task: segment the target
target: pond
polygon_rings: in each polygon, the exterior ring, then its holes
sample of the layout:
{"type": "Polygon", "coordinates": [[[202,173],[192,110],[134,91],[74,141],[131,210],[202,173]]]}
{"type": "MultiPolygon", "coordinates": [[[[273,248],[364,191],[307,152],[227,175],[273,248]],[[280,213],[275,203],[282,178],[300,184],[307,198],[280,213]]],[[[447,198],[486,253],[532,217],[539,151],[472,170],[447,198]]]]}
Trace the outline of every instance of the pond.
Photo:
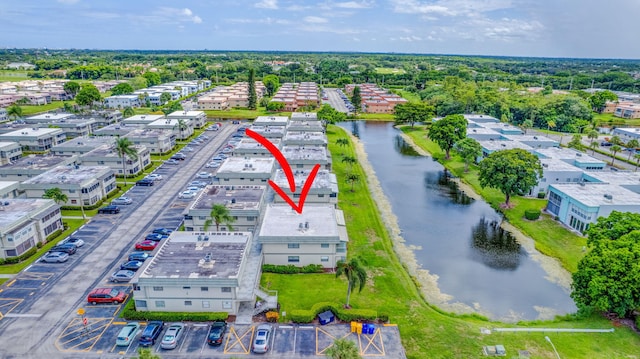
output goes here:
{"type": "Polygon", "coordinates": [[[569,289],[549,280],[554,274],[544,270],[540,258],[544,257],[532,249],[525,249],[511,234],[500,227],[501,216],[482,200],[474,200],[459,190],[457,184],[439,163],[429,157],[421,156],[400,136],[400,132],[389,123],[355,121],[342,123],[342,127],[360,138],[375,173],[396,217],[406,246],[411,248],[419,265],[435,280],[421,285],[438,287],[425,290],[439,295],[427,296],[429,301],[447,310],[462,312],[476,312],[494,319],[510,321],[552,318],[556,314],[565,314],[577,310],[569,294],[569,289]]]}

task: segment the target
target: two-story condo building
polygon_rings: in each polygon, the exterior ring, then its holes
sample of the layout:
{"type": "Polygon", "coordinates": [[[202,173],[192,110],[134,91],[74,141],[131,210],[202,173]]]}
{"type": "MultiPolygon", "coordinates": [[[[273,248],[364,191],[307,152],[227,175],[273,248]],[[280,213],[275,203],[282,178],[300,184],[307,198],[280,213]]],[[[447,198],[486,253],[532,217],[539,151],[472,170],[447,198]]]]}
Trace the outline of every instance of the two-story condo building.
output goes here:
{"type": "MultiPolygon", "coordinates": [[[[307,194],[305,205],[330,203],[337,206],[338,189],[337,178],[335,174],[327,170],[319,170],[307,194]]],[[[274,175],[273,181],[295,202],[299,201],[302,189],[305,185],[309,177],[311,170],[305,169],[301,170],[293,169],[294,179],[296,187],[296,191],[292,193],[290,189],[288,179],[282,169],[277,169],[274,175]]],[[[275,196],[274,203],[286,203],[286,201],[280,196],[275,196]]]]}
{"type": "Polygon", "coordinates": [[[11,199],[3,199],[0,203],[0,258],[7,258],[19,256],[32,248],[36,247],[38,243],[45,243],[47,236],[58,230],[63,230],[60,208],[52,199],[23,199],[13,198],[11,199]]]}
{"type": "Polygon", "coordinates": [[[30,178],[35,177],[52,169],[58,166],[75,165],[79,162],[77,156],[69,156],[65,157],[49,155],[39,155],[31,154],[25,157],[22,157],[12,163],[0,166],[0,180],[7,181],[16,181],[23,182],[30,178]]]}
{"type": "Polygon", "coordinates": [[[132,147],[136,150],[137,158],[133,159],[127,156],[121,157],[118,154],[113,143],[104,145],[82,155],[79,159],[84,166],[107,166],[113,170],[116,174],[121,175],[134,176],[142,172],[151,163],[150,152],[144,145],[135,145],[132,147]]]}
{"type": "Polygon", "coordinates": [[[18,160],[22,157],[22,147],[16,142],[0,142],[0,166],[2,166],[14,162],[18,160]]]}
{"type": "Polygon", "coordinates": [[[58,128],[39,128],[35,127],[33,128],[25,128],[0,135],[0,142],[6,142],[11,141],[19,143],[22,147],[24,151],[37,151],[42,152],[49,151],[51,147],[63,142],[66,140],[66,136],[62,130],[58,128]]]}
{"type": "Polygon", "coordinates": [[[216,174],[216,178],[221,185],[266,185],[268,181],[273,175],[275,164],[275,158],[271,157],[261,158],[228,157],[219,168],[216,174]]]}

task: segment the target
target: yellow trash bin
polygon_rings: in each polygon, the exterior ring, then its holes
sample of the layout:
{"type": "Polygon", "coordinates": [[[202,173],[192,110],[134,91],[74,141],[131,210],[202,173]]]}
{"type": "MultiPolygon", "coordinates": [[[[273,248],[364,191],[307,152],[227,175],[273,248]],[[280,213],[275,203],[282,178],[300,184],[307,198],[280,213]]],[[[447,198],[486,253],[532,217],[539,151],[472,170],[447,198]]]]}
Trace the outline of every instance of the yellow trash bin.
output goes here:
{"type": "Polygon", "coordinates": [[[357,334],[362,334],[362,323],[357,323],[357,334]]]}
{"type": "Polygon", "coordinates": [[[351,324],[351,332],[354,333],[356,332],[357,325],[358,323],[354,321],[353,321],[349,324],[351,324]]]}

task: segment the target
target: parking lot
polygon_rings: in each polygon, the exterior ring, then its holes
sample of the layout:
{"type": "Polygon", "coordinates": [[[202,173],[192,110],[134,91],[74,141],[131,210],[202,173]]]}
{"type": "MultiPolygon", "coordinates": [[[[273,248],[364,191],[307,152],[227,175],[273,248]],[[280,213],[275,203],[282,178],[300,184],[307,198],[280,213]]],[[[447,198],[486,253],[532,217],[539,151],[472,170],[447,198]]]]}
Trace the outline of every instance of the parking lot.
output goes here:
{"type": "MultiPolygon", "coordinates": [[[[323,326],[305,325],[282,325],[274,325],[273,335],[270,339],[270,350],[262,356],[286,358],[309,358],[326,357],[325,353],[335,339],[345,338],[355,342],[362,357],[397,358],[404,358],[405,354],[400,344],[399,333],[396,326],[377,326],[373,334],[360,334],[351,332],[348,324],[336,324],[323,326]]],[[[206,343],[209,323],[186,323],[185,332],[177,348],[170,350],[161,349],[159,342],[149,348],[162,357],[207,358],[226,358],[252,355],[251,344],[255,335],[256,325],[230,325],[221,346],[211,346],[206,343]]],[[[104,356],[110,354],[128,356],[135,354],[139,347],[136,339],[128,347],[119,347],[115,345],[115,339],[119,331],[126,322],[117,321],[110,317],[95,317],[85,325],[80,317],[74,318],[57,338],[56,346],[63,353],[84,353],[88,358],[92,354],[104,356]]]]}

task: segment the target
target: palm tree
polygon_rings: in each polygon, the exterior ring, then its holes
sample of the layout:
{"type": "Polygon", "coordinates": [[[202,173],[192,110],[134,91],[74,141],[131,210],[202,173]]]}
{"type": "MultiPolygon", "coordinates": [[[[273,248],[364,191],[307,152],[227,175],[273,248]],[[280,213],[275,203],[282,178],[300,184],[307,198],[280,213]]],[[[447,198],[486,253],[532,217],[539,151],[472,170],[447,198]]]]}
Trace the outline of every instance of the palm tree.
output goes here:
{"type": "Polygon", "coordinates": [[[636,165],[635,170],[637,173],[638,167],[640,164],[640,153],[637,153],[634,155],[634,159],[636,159],[636,165]]]}
{"type": "Polygon", "coordinates": [[[351,156],[345,156],[342,158],[342,162],[345,163],[347,163],[350,169],[351,169],[354,164],[357,163],[357,159],[355,157],[351,156]]]}
{"type": "Polygon", "coordinates": [[[351,292],[354,287],[358,287],[360,292],[361,292],[364,287],[366,283],[367,277],[367,273],[364,267],[360,263],[359,259],[355,257],[350,260],[351,261],[346,262],[342,260],[337,263],[336,276],[337,277],[344,275],[347,279],[348,283],[346,303],[344,308],[350,308],[349,304],[351,292]]]}
{"type": "Polygon", "coordinates": [[[345,338],[339,338],[334,340],[333,345],[326,349],[325,353],[329,358],[334,359],[360,359],[359,350],[355,342],[345,338]]]}
{"type": "Polygon", "coordinates": [[[612,136],[609,142],[615,145],[622,145],[623,143],[619,136],[612,136]]]}
{"type": "Polygon", "coordinates": [[[640,142],[639,141],[635,139],[632,139],[626,143],[626,146],[629,151],[628,162],[630,159],[632,154],[635,153],[636,149],[636,148],[640,146],[640,142]]]}
{"type": "Polygon", "coordinates": [[[219,231],[219,227],[222,222],[227,225],[230,231],[233,231],[232,223],[234,222],[234,218],[230,214],[228,209],[225,205],[221,204],[213,204],[210,214],[211,219],[207,219],[204,224],[204,230],[207,231],[211,224],[215,223],[216,227],[216,231],[219,231]]]}
{"type": "Polygon", "coordinates": [[[360,177],[359,175],[354,173],[351,173],[347,175],[345,180],[346,182],[351,184],[351,192],[354,192],[354,184],[359,182],[360,181],[360,177]]]}
{"type": "Polygon", "coordinates": [[[592,149],[592,154],[596,153],[595,152],[595,149],[598,148],[599,145],[597,141],[591,141],[590,146],[592,149]]]}
{"type": "Polygon", "coordinates": [[[14,120],[18,119],[18,118],[22,117],[23,113],[22,109],[20,106],[16,105],[13,105],[7,108],[7,115],[11,118],[12,116],[14,120]]]}
{"type": "Polygon", "coordinates": [[[554,120],[548,120],[547,122],[548,130],[550,130],[555,129],[556,125],[556,124],[554,120]]]}
{"type": "Polygon", "coordinates": [[[115,149],[118,155],[122,160],[123,165],[124,185],[127,186],[126,180],[127,176],[126,169],[126,161],[125,156],[132,160],[137,160],[138,158],[137,150],[132,142],[128,138],[124,137],[118,137],[115,142],[115,149]]]}
{"type": "Polygon", "coordinates": [[[618,145],[614,145],[611,147],[612,157],[612,162],[611,164],[612,168],[615,161],[615,157],[616,153],[620,151],[621,149],[622,148],[618,145]]]}
{"type": "Polygon", "coordinates": [[[135,113],[134,110],[130,107],[129,106],[125,108],[123,112],[123,116],[126,118],[133,116],[134,116],[135,113]]]}
{"type": "MultiPolygon", "coordinates": [[[[178,119],[178,120],[175,127],[179,130],[180,134],[180,138],[183,139],[183,132],[189,127],[184,119],[178,119]]],[[[163,110],[164,112],[164,109],[163,110]]]]}
{"type": "Polygon", "coordinates": [[[594,130],[591,130],[587,135],[587,137],[591,140],[598,140],[596,139],[600,136],[599,135],[598,131],[594,130]]]}
{"type": "Polygon", "coordinates": [[[346,138],[340,138],[336,140],[336,144],[340,146],[341,147],[345,147],[349,145],[349,140],[346,138]]]}
{"type": "Polygon", "coordinates": [[[65,203],[68,201],[68,196],[62,192],[60,188],[55,187],[45,190],[45,191],[42,197],[47,199],[51,199],[58,204],[65,203]]]}

